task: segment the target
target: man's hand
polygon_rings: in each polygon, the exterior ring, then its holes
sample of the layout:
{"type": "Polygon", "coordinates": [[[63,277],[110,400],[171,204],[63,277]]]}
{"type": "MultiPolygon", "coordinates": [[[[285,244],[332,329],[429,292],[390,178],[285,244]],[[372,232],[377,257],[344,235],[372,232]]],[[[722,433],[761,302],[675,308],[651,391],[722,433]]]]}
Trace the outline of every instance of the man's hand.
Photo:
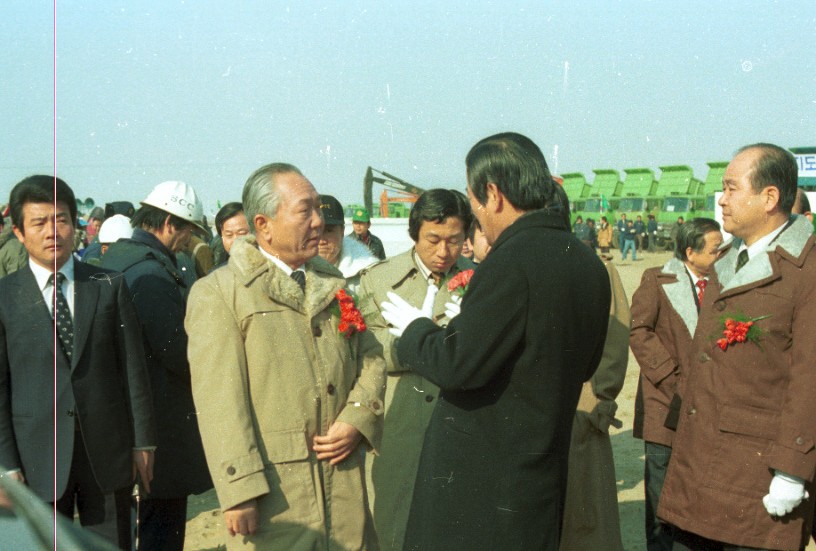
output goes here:
{"type": "Polygon", "coordinates": [[[138,450],[133,450],[133,472],[132,476],[134,481],[136,480],[137,474],[147,493],[150,493],[150,483],[153,478],[154,451],[138,450]]]}
{"type": "MultiPolygon", "coordinates": [[[[10,499],[4,491],[0,487],[0,508],[11,509],[14,507],[10,499]]],[[[18,481],[24,484],[25,480],[24,476],[21,471],[12,471],[0,475],[5,478],[10,478],[18,481]]]]}
{"type": "Polygon", "coordinates": [[[804,488],[804,482],[798,478],[775,470],[775,474],[770,484],[769,493],[763,497],[763,503],[768,513],[772,516],[777,517],[781,517],[791,512],[805,499],[809,497],[807,492],[804,488]]]}
{"type": "Polygon", "coordinates": [[[348,457],[356,448],[361,438],[360,432],[353,426],[347,423],[337,421],[332,424],[325,436],[316,435],[313,440],[313,448],[317,455],[318,460],[329,460],[331,466],[337,465],[348,457]]]}
{"type": "Polygon", "coordinates": [[[438,289],[435,285],[429,285],[422,307],[418,309],[414,307],[398,295],[392,292],[388,292],[387,296],[390,302],[386,301],[381,304],[381,313],[384,320],[389,323],[393,327],[388,331],[397,337],[401,336],[407,326],[413,321],[421,317],[432,319],[434,302],[438,289]]]}
{"type": "Polygon", "coordinates": [[[461,302],[462,298],[458,295],[453,295],[455,296],[451,296],[451,300],[445,304],[445,314],[450,321],[455,317],[461,313],[461,302]]]}
{"type": "Polygon", "coordinates": [[[255,499],[251,499],[224,511],[225,524],[230,536],[240,535],[244,536],[254,534],[258,527],[258,514],[257,503],[255,499]]]}

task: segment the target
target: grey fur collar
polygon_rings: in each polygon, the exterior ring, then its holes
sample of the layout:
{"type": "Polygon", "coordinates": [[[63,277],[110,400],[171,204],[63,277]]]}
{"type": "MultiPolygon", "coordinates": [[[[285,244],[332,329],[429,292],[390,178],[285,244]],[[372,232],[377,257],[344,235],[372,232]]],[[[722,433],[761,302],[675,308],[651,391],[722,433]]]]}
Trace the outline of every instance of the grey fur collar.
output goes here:
{"type": "Polygon", "coordinates": [[[337,292],[345,287],[345,281],[338,270],[320,257],[317,256],[305,263],[306,281],[305,294],[301,293],[297,283],[271,262],[260,251],[253,235],[234,242],[230,253],[229,266],[236,274],[237,280],[246,287],[250,286],[258,278],[264,293],[274,301],[287,305],[293,309],[313,316],[328,307],[337,292]]]}
{"type": "Polygon", "coordinates": [[[683,321],[688,330],[690,335],[694,335],[698,318],[697,307],[693,296],[689,278],[685,265],[682,261],[676,258],[672,258],[663,266],[662,273],[674,275],[676,277],[676,281],[662,285],[663,289],[672,307],[683,321]]]}
{"type": "MultiPolygon", "coordinates": [[[[748,263],[737,273],[735,273],[737,258],[742,241],[738,238],[734,238],[727,253],[715,263],[715,269],[723,291],[729,290],[753,283],[773,276],[774,272],[770,259],[770,254],[758,254],[749,259],[748,263]]],[[[793,215],[794,222],[778,236],[765,250],[769,253],[774,252],[779,248],[795,259],[799,259],[809,239],[813,233],[813,225],[803,216],[793,215]]]]}

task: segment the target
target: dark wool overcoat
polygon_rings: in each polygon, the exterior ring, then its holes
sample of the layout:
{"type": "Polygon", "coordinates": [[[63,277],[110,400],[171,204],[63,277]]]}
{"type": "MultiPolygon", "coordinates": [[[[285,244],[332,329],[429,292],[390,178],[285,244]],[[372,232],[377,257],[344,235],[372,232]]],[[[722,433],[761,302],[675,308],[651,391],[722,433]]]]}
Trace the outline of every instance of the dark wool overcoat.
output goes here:
{"type": "Polygon", "coordinates": [[[184,277],[167,251],[153,235],[137,228],[132,239],[122,239],[112,245],[102,260],[102,265],[122,272],[133,296],[141,327],[157,425],[158,439],[150,498],[163,499],[181,498],[191,494],[198,494],[213,487],[205,459],[191,387],[189,366],[187,358],[187,336],[183,326],[188,290],[184,277]]]}
{"type": "Polygon", "coordinates": [[[400,362],[441,387],[439,399],[426,433],[406,535],[405,550],[557,550],[567,479],[567,466],[572,424],[582,384],[593,375],[601,358],[607,327],[611,296],[609,278],[600,259],[569,232],[558,215],[536,210],[521,217],[498,237],[487,259],[478,267],[463,301],[461,312],[444,330],[425,318],[410,323],[397,345],[400,362]]]}

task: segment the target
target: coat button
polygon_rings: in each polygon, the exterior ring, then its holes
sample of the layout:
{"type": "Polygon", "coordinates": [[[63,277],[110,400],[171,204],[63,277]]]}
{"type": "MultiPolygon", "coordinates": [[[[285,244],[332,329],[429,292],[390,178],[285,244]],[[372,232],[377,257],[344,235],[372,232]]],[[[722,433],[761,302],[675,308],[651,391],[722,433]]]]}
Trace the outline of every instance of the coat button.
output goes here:
{"type": "Polygon", "coordinates": [[[803,445],[804,441],[802,437],[800,436],[798,437],[797,437],[795,441],[797,445],[803,445]]]}
{"type": "Polygon", "coordinates": [[[233,466],[229,466],[226,471],[228,475],[232,476],[233,475],[234,475],[236,471],[234,467],[233,466]]]}
{"type": "Polygon", "coordinates": [[[433,401],[434,399],[435,398],[431,395],[426,395],[425,397],[425,401],[429,403],[433,401]]]}
{"type": "Polygon", "coordinates": [[[327,393],[330,395],[334,395],[335,393],[335,389],[334,385],[330,383],[330,384],[327,385],[327,393]]]}
{"type": "Polygon", "coordinates": [[[719,311],[722,312],[726,307],[726,305],[724,301],[720,301],[715,304],[715,308],[719,311]]]}
{"type": "Polygon", "coordinates": [[[73,417],[75,414],[74,410],[67,410],[66,414],[70,417],[73,417]]]}
{"type": "Polygon", "coordinates": [[[313,336],[315,337],[319,337],[322,335],[322,331],[320,327],[319,326],[315,326],[312,328],[313,336]]]}
{"type": "Polygon", "coordinates": [[[700,363],[704,363],[710,360],[710,356],[706,353],[704,352],[699,355],[699,359],[698,357],[700,363]]]}

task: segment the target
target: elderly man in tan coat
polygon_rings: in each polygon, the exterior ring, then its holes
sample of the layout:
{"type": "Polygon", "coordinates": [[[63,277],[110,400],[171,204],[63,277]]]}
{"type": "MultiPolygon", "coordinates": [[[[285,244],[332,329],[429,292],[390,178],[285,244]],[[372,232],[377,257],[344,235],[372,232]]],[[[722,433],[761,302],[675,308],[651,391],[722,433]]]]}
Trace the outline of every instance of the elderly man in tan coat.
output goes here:
{"type": "Polygon", "coordinates": [[[378,547],[366,495],[362,448],[377,449],[382,431],[385,366],[380,345],[366,328],[351,298],[344,294],[345,281],[339,271],[316,255],[323,226],[319,198],[311,183],[292,165],[277,163],[260,168],[246,181],[242,204],[256,236],[237,239],[232,248],[229,263],[198,282],[191,292],[186,320],[193,389],[205,451],[230,538],[228,549],[299,550],[370,550],[378,547]]]}
{"type": "Polygon", "coordinates": [[[471,261],[461,256],[461,248],[472,219],[470,208],[463,194],[443,189],[435,189],[424,192],[412,209],[409,221],[409,234],[415,244],[410,250],[379,263],[364,271],[361,281],[360,295],[373,333],[384,347],[388,371],[384,441],[378,456],[369,456],[368,463],[375,524],[383,550],[402,550],[403,543],[424,434],[438,397],[438,387],[421,376],[404,368],[396,356],[395,340],[378,308],[388,292],[393,292],[417,307],[426,302],[434,320],[443,325],[447,323],[445,304],[452,299],[446,282],[461,271],[475,267],[471,261]]]}

